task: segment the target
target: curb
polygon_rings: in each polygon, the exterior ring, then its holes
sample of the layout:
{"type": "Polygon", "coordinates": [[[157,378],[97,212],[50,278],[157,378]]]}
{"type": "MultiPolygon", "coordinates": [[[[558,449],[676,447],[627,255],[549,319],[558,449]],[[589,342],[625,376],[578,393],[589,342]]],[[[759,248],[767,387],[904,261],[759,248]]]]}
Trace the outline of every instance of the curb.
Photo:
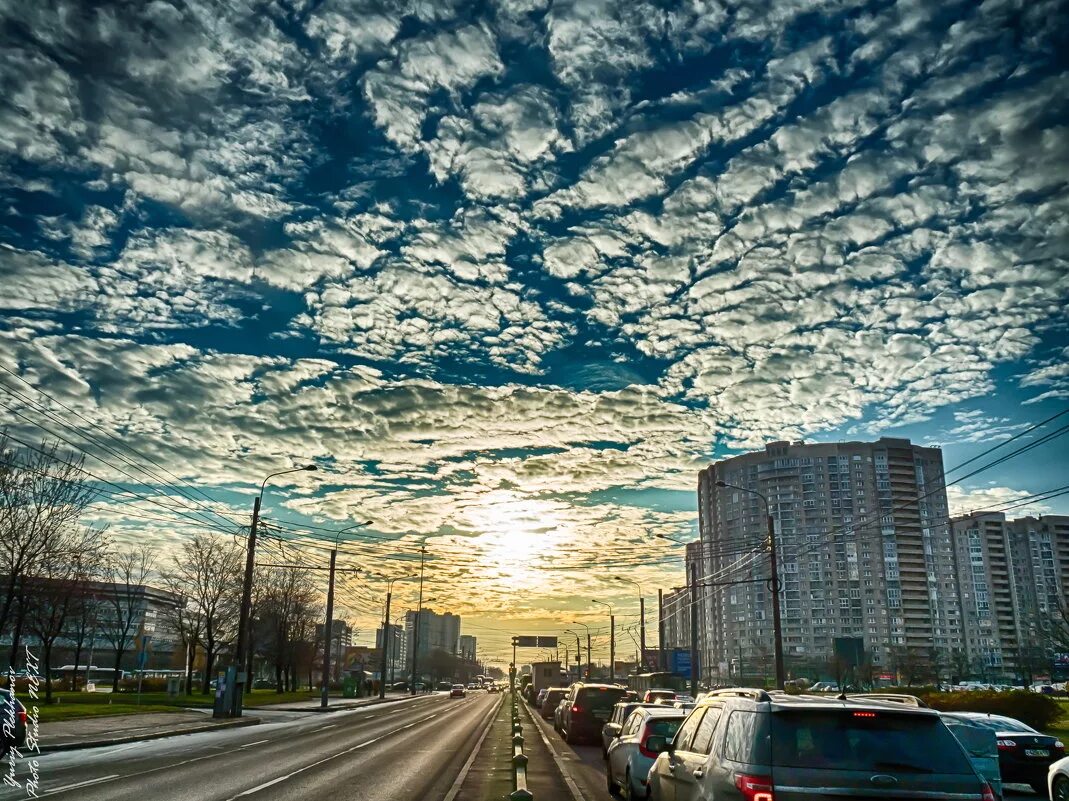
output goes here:
{"type": "Polygon", "coordinates": [[[161,731],[153,733],[111,738],[54,745],[42,745],[37,752],[42,754],[49,753],[110,746],[134,742],[159,739],[187,734],[200,733],[222,729],[245,727],[260,724],[260,718],[243,718],[243,719],[203,725],[186,728],[161,731]]]}
{"type": "Polygon", "coordinates": [[[361,703],[342,703],[330,705],[326,708],[320,706],[296,708],[281,710],[266,708],[263,710],[269,712],[276,711],[299,712],[329,713],[333,712],[367,708],[388,703],[393,703],[427,696],[406,696],[403,698],[396,698],[374,699],[370,701],[361,703]]]}

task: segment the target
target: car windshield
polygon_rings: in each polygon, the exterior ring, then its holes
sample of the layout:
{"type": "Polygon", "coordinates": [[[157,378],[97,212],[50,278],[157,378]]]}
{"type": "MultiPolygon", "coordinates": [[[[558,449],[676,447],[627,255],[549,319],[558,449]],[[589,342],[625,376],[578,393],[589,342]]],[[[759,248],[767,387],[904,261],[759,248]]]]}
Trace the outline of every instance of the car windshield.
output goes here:
{"type": "Polygon", "coordinates": [[[1038,733],[1038,732],[1020,721],[1011,718],[998,716],[979,716],[977,717],[969,717],[968,720],[985,727],[998,732],[1007,732],[1038,733]]]}
{"type": "Polygon", "coordinates": [[[974,772],[961,747],[947,728],[936,716],[906,715],[880,712],[836,711],[805,711],[780,712],[772,716],[771,737],[773,765],[824,770],[885,771],[955,774],[968,774],[974,772]]]}

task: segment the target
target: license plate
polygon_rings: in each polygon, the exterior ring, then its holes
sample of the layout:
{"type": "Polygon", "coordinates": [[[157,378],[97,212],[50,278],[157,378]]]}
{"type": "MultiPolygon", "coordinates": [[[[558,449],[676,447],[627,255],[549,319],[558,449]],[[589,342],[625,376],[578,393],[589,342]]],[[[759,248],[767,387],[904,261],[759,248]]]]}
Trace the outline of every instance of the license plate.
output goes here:
{"type": "Polygon", "coordinates": [[[1049,751],[1045,749],[1025,749],[1025,755],[1028,757],[1049,757],[1049,751]]]}

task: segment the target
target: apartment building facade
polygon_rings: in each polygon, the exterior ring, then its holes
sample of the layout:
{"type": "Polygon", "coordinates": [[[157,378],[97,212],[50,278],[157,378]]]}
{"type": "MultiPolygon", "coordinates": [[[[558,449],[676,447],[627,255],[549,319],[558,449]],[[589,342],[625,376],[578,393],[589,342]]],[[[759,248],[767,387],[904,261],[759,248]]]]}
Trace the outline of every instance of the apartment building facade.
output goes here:
{"type": "Polygon", "coordinates": [[[963,650],[967,666],[972,673],[994,679],[1004,676],[1027,676],[1050,673],[1050,649],[1046,643],[1046,630],[1061,619],[1061,607],[1069,602],[1069,516],[1027,517],[1008,521],[1004,513],[975,513],[953,518],[951,525],[954,552],[957,560],[964,633],[963,650]]]}
{"type": "Polygon", "coordinates": [[[414,648],[418,648],[417,658],[422,659],[436,649],[456,656],[460,636],[461,618],[450,613],[440,614],[430,609],[425,608],[418,613],[412,609],[406,612],[405,625],[406,654],[410,660],[414,648]],[[419,637],[415,638],[417,616],[419,621],[419,637]]]}
{"type": "Polygon", "coordinates": [[[719,461],[699,473],[698,499],[703,581],[700,649],[705,680],[718,681],[717,670],[737,659],[748,665],[769,665],[774,651],[766,510],[774,520],[778,548],[785,661],[789,672],[812,673],[813,665],[832,658],[834,637],[861,637],[876,674],[893,672],[904,654],[947,652],[962,646],[962,627],[940,449],[916,446],[906,439],[882,438],[878,441],[829,443],[773,442],[760,451],[719,461]],[[719,586],[714,583],[727,580],[741,583],[719,586]]]}

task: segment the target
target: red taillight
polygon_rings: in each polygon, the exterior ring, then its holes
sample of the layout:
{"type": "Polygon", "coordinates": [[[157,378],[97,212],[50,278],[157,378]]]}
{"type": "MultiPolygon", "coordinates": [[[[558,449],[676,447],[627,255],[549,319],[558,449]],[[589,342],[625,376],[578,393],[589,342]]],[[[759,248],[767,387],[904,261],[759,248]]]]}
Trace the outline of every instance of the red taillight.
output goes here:
{"type": "Polygon", "coordinates": [[[574,713],[579,713],[581,710],[579,706],[574,704],[571,708],[571,712],[574,713]]]}
{"type": "Polygon", "coordinates": [[[1060,741],[1056,741],[1053,746],[1054,749],[1064,751],[1065,749],[1065,745],[1060,741]]]}
{"type": "Polygon", "coordinates": [[[640,741],[639,748],[640,754],[648,758],[652,759],[656,759],[659,755],[655,752],[651,751],[647,749],[646,744],[648,734],[640,741]]]}
{"type": "Polygon", "coordinates": [[[998,801],[998,800],[990,785],[985,783],[983,787],[982,794],[982,801],[998,801]]]}
{"type": "Polygon", "coordinates": [[[876,718],[877,714],[873,712],[856,711],[852,713],[854,718],[876,718]]]}
{"type": "Polygon", "coordinates": [[[29,718],[25,709],[20,709],[18,713],[18,717],[21,723],[25,724],[29,718]]]}
{"type": "Polygon", "coordinates": [[[774,801],[772,781],[771,777],[740,774],[735,775],[735,786],[742,794],[745,801],[774,801]]]}
{"type": "Polygon", "coordinates": [[[1015,741],[1007,739],[999,739],[996,741],[998,750],[1007,750],[1015,748],[1017,745],[1015,741]]]}

